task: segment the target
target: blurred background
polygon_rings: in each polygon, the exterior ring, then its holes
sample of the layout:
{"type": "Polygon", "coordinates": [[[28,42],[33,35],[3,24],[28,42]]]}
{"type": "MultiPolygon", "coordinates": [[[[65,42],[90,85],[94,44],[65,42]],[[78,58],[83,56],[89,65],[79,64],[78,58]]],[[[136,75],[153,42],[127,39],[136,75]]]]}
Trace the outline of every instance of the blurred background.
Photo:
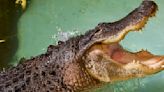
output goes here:
{"type": "Polygon", "coordinates": [[[10,62],[12,58],[15,54],[18,48],[18,42],[17,33],[18,31],[17,26],[19,18],[21,14],[21,6],[19,4],[15,4],[15,0],[0,0],[0,69],[2,69],[2,67],[7,67],[9,62],[10,62]]]}
{"type": "MultiPolygon", "coordinates": [[[[65,40],[72,36],[78,35],[83,33],[90,29],[94,28],[98,23],[103,22],[110,22],[118,20],[127,15],[131,11],[137,7],[138,7],[142,0],[81,0],[21,0],[0,0],[0,69],[10,66],[16,65],[22,57],[26,58],[30,58],[31,56],[35,56],[45,52],[48,45],[52,44],[56,44],[58,40],[65,40]]],[[[134,52],[138,51],[142,49],[148,49],[151,53],[159,55],[164,55],[164,32],[163,28],[164,18],[164,5],[163,7],[164,1],[162,0],[155,0],[159,7],[159,11],[157,13],[156,17],[152,18],[147,24],[145,28],[144,27],[142,32],[133,32],[129,33],[126,37],[121,43],[123,47],[129,50],[134,52]]],[[[164,92],[164,72],[160,72],[160,73],[144,78],[128,80],[110,84],[102,88],[94,91],[97,92],[164,92]]]]}

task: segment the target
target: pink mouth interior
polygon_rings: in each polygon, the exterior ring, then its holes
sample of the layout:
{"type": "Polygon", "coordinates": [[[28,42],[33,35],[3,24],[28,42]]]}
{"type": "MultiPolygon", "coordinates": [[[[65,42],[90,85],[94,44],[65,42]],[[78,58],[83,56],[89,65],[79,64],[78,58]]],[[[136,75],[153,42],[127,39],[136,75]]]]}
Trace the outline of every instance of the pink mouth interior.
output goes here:
{"type": "Polygon", "coordinates": [[[108,56],[106,57],[112,59],[115,63],[124,64],[132,63],[132,62],[145,64],[146,65],[154,65],[160,63],[160,64],[164,62],[163,58],[164,58],[163,56],[160,56],[154,55],[147,51],[142,51],[134,53],[128,51],[124,49],[117,43],[113,43],[108,45],[106,44],[97,44],[91,47],[91,49],[89,50],[93,51],[91,52],[99,50],[102,54],[103,52],[103,55],[108,56]]]}

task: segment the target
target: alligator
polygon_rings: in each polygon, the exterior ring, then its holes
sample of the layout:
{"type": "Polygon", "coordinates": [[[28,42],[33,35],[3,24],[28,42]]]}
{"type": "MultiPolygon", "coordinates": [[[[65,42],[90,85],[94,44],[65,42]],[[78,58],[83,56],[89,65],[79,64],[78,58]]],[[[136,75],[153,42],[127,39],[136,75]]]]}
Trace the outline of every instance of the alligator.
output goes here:
{"type": "Polygon", "coordinates": [[[126,16],[118,21],[107,23],[106,22],[100,23],[94,28],[85,33],[85,34],[70,38],[66,41],[59,41],[57,45],[49,45],[47,51],[43,54],[33,57],[29,59],[21,59],[21,63],[14,67],[1,71],[0,76],[0,92],[84,92],[88,91],[89,92],[93,89],[101,87],[109,83],[126,80],[134,78],[138,78],[143,77],[157,73],[164,70],[164,56],[160,55],[152,55],[149,51],[143,50],[136,52],[131,52],[123,48],[119,43],[125,37],[128,32],[135,31],[139,31],[144,27],[147,22],[149,18],[155,16],[156,12],[158,8],[157,4],[153,1],[149,0],[144,0],[139,7],[135,9],[126,16]]]}

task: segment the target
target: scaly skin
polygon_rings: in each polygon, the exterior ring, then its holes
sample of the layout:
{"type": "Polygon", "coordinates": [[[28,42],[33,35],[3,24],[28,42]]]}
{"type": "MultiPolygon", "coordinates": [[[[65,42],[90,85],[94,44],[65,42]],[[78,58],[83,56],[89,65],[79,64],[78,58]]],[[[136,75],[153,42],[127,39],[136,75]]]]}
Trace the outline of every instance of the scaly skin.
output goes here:
{"type": "Polygon", "coordinates": [[[102,23],[93,29],[82,35],[71,38],[64,42],[59,42],[58,46],[50,45],[48,48],[46,53],[30,59],[26,60],[21,59],[23,62],[14,67],[1,72],[0,75],[0,92],[72,92],[89,91],[93,88],[99,87],[104,85],[104,82],[108,82],[128,79],[136,77],[142,77],[148,75],[153,74],[162,70],[163,70],[162,66],[164,63],[163,56],[156,56],[149,53],[145,51],[143,51],[136,53],[132,53],[125,51],[117,44],[129,31],[138,30],[143,27],[146,22],[148,18],[154,15],[157,9],[157,5],[153,1],[145,0],[140,6],[130,13],[124,18],[118,21],[111,23],[102,23]],[[127,54],[123,56],[128,58],[122,58],[128,61],[124,65],[121,60],[118,56],[121,56],[119,52],[113,54],[113,58],[109,57],[106,53],[109,47],[113,49],[114,48],[118,47],[120,51],[127,54]],[[140,60],[145,62],[135,62],[135,60],[140,60]],[[116,45],[111,44],[116,42],[116,45]],[[156,61],[158,57],[158,62],[156,61]],[[134,59],[134,62],[131,60],[134,59]]]}

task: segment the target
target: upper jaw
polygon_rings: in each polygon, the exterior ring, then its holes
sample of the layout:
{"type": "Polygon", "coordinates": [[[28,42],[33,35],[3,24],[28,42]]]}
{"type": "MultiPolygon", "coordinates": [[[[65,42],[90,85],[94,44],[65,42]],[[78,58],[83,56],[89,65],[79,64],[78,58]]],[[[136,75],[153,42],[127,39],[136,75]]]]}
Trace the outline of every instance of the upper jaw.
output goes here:
{"type": "MultiPolygon", "coordinates": [[[[97,28],[100,30],[100,33],[104,35],[104,39],[98,42],[104,45],[102,46],[106,45],[106,48],[116,46],[118,51],[115,53],[113,53],[115,51],[112,49],[108,50],[107,48],[106,51],[102,51],[105,52],[107,51],[111,53],[112,52],[112,55],[110,55],[108,54],[109,57],[113,59],[116,58],[118,59],[117,62],[124,63],[126,63],[134,61],[143,61],[148,60],[154,57],[160,57],[162,56],[157,56],[152,54],[147,51],[141,51],[137,53],[135,53],[129,52],[123,49],[119,44],[120,41],[125,37],[128,32],[133,31],[139,30],[143,28],[147,22],[150,17],[155,16],[155,14],[158,9],[158,7],[154,1],[148,0],[144,0],[141,5],[130,13],[125,17],[118,21],[111,23],[103,23],[99,24],[97,28]],[[127,58],[126,60],[122,60],[117,58],[119,57],[117,56],[121,56],[119,55],[124,53],[125,54],[126,52],[126,55],[121,55],[124,56],[124,59],[127,58]],[[143,56],[141,55],[145,55],[144,57],[140,57],[138,56],[143,56]],[[110,36],[107,35],[111,34],[110,35],[110,36]],[[125,61],[127,62],[122,62],[125,61]],[[146,52],[146,56],[145,54],[146,52]],[[114,46],[113,45],[114,43],[114,46]],[[119,51],[121,52],[118,52],[119,51]]],[[[98,43],[93,44],[94,45],[98,43]]]]}
{"type": "Polygon", "coordinates": [[[149,19],[151,17],[155,16],[156,12],[158,9],[158,7],[155,2],[151,1],[143,1],[141,5],[126,16],[118,21],[110,23],[103,23],[99,24],[96,28],[100,30],[100,31],[99,35],[103,35],[100,37],[103,38],[104,36],[104,39],[100,42],[107,44],[115,42],[118,42],[123,39],[128,32],[133,31],[139,30],[143,28],[149,19]]]}

